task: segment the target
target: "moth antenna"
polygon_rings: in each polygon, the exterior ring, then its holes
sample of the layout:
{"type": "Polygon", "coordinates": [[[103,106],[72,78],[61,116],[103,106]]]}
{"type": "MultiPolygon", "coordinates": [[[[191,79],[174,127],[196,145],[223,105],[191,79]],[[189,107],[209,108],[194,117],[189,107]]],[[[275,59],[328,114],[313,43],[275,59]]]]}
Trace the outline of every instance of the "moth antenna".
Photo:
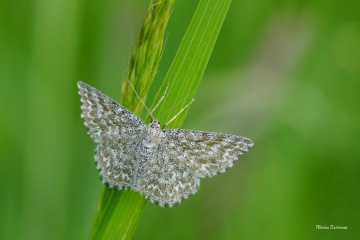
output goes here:
{"type": "Polygon", "coordinates": [[[159,119],[165,115],[175,107],[177,106],[185,100],[190,94],[187,95],[183,98],[180,100],[174,105],[159,116],[158,119],[159,119]]]}
{"type": "Polygon", "coordinates": [[[152,115],[152,111],[151,113],[149,110],[144,103],[140,97],[137,93],[134,87],[129,80],[128,78],[127,80],[128,82],[136,95],[139,100],[143,105],[149,114],[150,117],[153,122],[154,118],[152,115]]]}
{"type": "Polygon", "coordinates": [[[195,100],[193,99],[183,108],[171,119],[164,125],[163,125],[162,129],[163,129],[170,123],[174,120],[175,120],[178,115],[182,113],[180,112],[182,112],[195,100]]]}
{"type": "Polygon", "coordinates": [[[170,84],[168,82],[168,84],[162,96],[158,102],[152,110],[151,109],[150,115],[152,115],[152,114],[158,107],[163,100],[165,96],[165,94],[166,94],[170,84]]]}

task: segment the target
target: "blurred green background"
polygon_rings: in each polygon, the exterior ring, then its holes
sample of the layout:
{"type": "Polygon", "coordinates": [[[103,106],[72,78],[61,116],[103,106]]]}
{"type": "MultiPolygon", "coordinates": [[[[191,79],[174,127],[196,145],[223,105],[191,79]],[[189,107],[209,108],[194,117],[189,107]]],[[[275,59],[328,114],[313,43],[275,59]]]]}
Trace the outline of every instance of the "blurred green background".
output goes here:
{"type": "MultiPolygon", "coordinates": [[[[360,143],[360,4],[354,0],[332,1],[249,0],[233,1],[201,85],[183,128],[230,133],[249,137],[255,141],[255,147],[240,159],[235,166],[224,174],[202,180],[199,192],[175,208],[163,209],[148,203],[133,239],[360,239],[360,143]],[[316,230],[316,225],[346,226],[349,230],[316,230]]],[[[80,117],[80,104],[75,82],[81,80],[91,84],[116,100],[120,100],[121,82],[127,69],[131,48],[137,38],[147,7],[148,1],[99,1],[55,0],[22,1],[0,0],[0,214],[0,239],[88,239],[101,188],[98,174],[94,166],[93,153],[96,145],[90,139],[80,117]]],[[[197,1],[181,0],[176,3],[169,25],[164,56],[149,98],[150,102],[161,83],[196,7],[197,1]]]]}

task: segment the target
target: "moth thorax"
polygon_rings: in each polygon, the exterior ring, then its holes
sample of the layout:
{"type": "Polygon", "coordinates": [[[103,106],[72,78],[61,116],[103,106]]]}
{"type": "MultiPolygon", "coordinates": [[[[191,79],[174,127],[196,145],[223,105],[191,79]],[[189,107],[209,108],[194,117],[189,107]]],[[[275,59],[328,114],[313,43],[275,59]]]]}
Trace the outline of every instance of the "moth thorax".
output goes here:
{"type": "Polygon", "coordinates": [[[143,143],[145,147],[150,148],[160,144],[164,136],[164,134],[160,128],[160,123],[159,125],[158,121],[155,120],[149,124],[149,127],[148,127],[144,136],[143,143]]]}

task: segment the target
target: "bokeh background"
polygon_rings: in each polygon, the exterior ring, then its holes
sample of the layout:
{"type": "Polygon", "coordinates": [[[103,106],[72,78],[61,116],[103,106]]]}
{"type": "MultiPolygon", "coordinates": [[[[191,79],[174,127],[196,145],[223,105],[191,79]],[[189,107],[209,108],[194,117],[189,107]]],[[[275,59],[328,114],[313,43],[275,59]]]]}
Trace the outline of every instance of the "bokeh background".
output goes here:
{"type": "MultiPolygon", "coordinates": [[[[201,85],[183,128],[230,133],[249,137],[255,141],[255,147],[240,159],[235,166],[224,174],[202,180],[199,192],[175,208],[163,209],[148,203],[133,239],[360,239],[360,23],[360,4],[355,0],[331,1],[247,0],[233,1],[201,85]],[[349,230],[316,230],[316,225],[329,226],[345,226],[349,230]]],[[[121,83],[127,68],[132,45],[137,38],[147,7],[147,1],[46,0],[30,1],[0,0],[0,239],[88,239],[93,218],[102,186],[93,162],[94,144],[87,135],[80,116],[80,104],[75,81],[83,80],[115,99],[120,100],[121,83]]],[[[182,0],[177,2],[169,25],[164,56],[149,98],[149,104],[163,79],[194,11],[198,1],[182,0]]]]}

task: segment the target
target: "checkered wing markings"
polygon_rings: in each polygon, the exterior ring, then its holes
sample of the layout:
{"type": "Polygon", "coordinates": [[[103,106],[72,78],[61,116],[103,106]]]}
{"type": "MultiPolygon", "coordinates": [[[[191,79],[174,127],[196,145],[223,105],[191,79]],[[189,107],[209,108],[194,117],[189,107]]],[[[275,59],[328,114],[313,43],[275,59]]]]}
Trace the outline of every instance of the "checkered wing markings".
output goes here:
{"type": "Polygon", "coordinates": [[[239,156],[248,151],[253,145],[253,141],[247,138],[228,134],[216,133],[212,133],[197,131],[177,129],[172,130],[165,130],[167,137],[167,149],[172,152],[172,155],[177,156],[177,160],[187,165],[187,168],[194,172],[195,176],[201,178],[208,177],[224,172],[227,168],[232,167],[234,162],[239,158],[239,156]]]}
{"type": "Polygon", "coordinates": [[[122,141],[106,141],[108,142],[101,143],[97,146],[95,154],[95,159],[100,175],[102,182],[110,187],[115,187],[119,189],[128,189],[132,187],[133,183],[133,176],[135,168],[135,162],[131,154],[129,156],[129,143],[122,141]],[[121,159],[121,161],[118,160],[121,159]]]}
{"type": "Polygon", "coordinates": [[[82,104],[81,108],[82,112],[81,116],[84,120],[85,126],[89,129],[88,133],[94,141],[99,143],[104,139],[127,138],[131,137],[136,130],[145,126],[145,124],[135,115],[110,98],[94,88],[82,82],[78,82],[79,95],[80,95],[82,104]]]}
{"type": "Polygon", "coordinates": [[[145,171],[143,175],[141,186],[142,186],[140,191],[152,202],[161,206],[171,207],[179,203],[183,200],[196,193],[199,187],[200,182],[199,178],[195,176],[192,169],[187,167],[186,165],[178,161],[178,159],[167,151],[166,145],[160,145],[158,150],[145,167],[145,171]]]}

